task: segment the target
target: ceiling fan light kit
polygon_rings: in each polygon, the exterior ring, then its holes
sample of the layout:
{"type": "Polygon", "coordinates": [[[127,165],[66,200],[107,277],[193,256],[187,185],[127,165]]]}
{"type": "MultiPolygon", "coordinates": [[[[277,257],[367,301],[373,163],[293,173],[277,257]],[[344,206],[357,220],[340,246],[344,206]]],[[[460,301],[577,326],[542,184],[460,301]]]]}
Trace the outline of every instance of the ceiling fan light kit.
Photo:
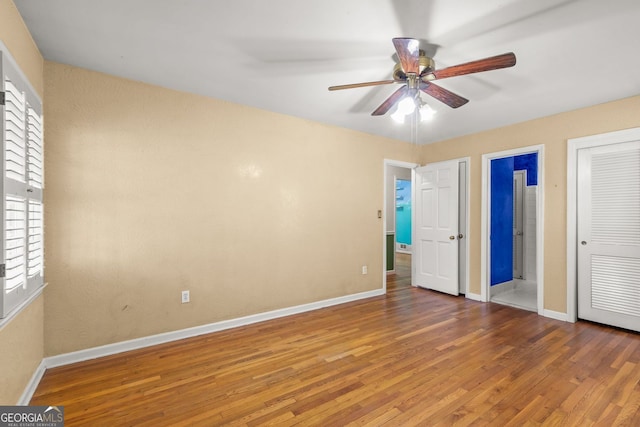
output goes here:
{"type": "Polygon", "coordinates": [[[391,115],[396,121],[400,120],[401,115],[411,115],[419,108],[421,120],[425,120],[433,116],[435,111],[421,100],[420,91],[431,96],[452,108],[458,108],[467,103],[467,99],[433,83],[434,80],[511,67],[516,64],[516,58],[513,52],[508,53],[465,63],[437,70],[433,59],[426,56],[425,52],[419,48],[419,40],[411,38],[395,38],[392,39],[399,61],[394,67],[392,74],[394,80],[386,80],[334,86],[329,87],[329,91],[398,83],[404,85],[386,99],[371,115],[377,116],[384,115],[397,104],[396,112],[391,115]]]}
{"type": "Polygon", "coordinates": [[[395,112],[391,114],[391,118],[397,123],[402,124],[405,122],[405,117],[417,112],[420,121],[428,121],[432,119],[437,112],[436,110],[429,105],[419,96],[419,92],[415,91],[415,97],[406,96],[400,100],[397,104],[395,112]]]}

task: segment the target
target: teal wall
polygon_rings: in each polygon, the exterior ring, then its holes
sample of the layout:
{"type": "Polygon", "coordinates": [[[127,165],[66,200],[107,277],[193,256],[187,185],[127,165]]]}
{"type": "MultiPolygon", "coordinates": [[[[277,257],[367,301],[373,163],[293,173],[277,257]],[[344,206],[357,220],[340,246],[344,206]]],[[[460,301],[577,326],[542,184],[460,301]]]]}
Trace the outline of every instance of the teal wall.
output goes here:
{"type": "Polygon", "coordinates": [[[412,220],[411,209],[411,181],[398,179],[396,182],[396,226],[397,242],[404,244],[411,245],[412,237],[412,233],[411,224],[412,220]]]}

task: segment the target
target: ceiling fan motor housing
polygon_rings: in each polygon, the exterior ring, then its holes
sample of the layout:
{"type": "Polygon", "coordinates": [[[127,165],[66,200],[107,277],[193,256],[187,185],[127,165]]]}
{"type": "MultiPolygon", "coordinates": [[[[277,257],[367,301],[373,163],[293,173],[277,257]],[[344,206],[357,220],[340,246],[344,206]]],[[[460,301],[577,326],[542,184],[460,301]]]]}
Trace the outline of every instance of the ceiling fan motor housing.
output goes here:
{"type": "MultiPolygon", "coordinates": [[[[435,69],[435,61],[431,58],[426,56],[425,51],[420,50],[419,63],[419,74],[427,73],[435,69]]],[[[407,77],[404,71],[400,62],[395,64],[393,71],[393,76],[394,80],[400,81],[404,81],[407,77]]]]}

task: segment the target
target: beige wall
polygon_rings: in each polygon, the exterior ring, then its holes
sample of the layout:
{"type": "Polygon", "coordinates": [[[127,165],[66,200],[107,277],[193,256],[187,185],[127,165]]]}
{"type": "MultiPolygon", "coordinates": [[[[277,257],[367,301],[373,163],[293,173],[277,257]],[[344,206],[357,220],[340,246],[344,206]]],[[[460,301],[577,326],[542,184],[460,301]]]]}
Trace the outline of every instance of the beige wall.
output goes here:
{"type": "Polygon", "coordinates": [[[481,196],[481,155],[521,147],[544,144],[544,192],[545,196],[544,229],[544,309],[565,313],[567,305],[566,264],[566,210],[567,140],[574,138],[640,126],[640,97],[634,97],[569,112],[425,146],[423,150],[422,164],[467,156],[471,156],[471,203],[469,240],[471,256],[470,263],[470,292],[480,294],[481,268],[480,262],[481,196]]]}
{"type": "Polygon", "coordinates": [[[44,299],[41,295],[0,331],[0,383],[0,405],[13,405],[17,403],[41,361],[43,357],[43,303],[44,299]]]}
{"type": "Polygon", "coordinates": [[[11,0],[0,0],[0,39],[9,50],[11,54],[38,94],[42,99],[43,93],[43,58],[39,51],[13,1],[11,0]]]}
{"type": "MultiPolygon", "coordinates": [[[[0,331],[0,405],[15,404],[21,396],[24,389],[43,357],[43,297],[41,296],[0,331]]],[[[42,98],[43,82],[43,60],[12,0],[0,0],[0,39],[10,52],[37,92],[42,98]]]]}
{"type": "Polygon", "coordinates": [[[415,162],[420,152],[413,145],[198,96],[182,93],[55,63],[45,63],[46,108],[45,113],[47,204],[47,281],[45,319],[45,353],[51,355],[381,288],[382,276],[382,220],[376,214],[383,205],[383,158],[415,162]],[[191,304],[180,304],[180,290],[191,290],[191,304]],[[369,266],[369,275],[361,275],[361,265],[369,266]]]}

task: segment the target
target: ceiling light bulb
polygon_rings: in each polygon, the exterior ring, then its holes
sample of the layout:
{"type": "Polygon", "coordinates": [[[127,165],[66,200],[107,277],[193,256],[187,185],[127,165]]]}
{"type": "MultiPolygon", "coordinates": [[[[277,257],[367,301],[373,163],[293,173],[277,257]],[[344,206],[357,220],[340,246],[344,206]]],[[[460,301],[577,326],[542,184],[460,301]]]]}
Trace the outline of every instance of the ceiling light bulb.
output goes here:
{"type": "Polygon", "coordinates": [[[400,124],[403,124],[405,120],[405,115],[398,109],[397,111],[392,114],[391,113],[391,117],[396,123],[400,124]]]}
{"type": "Polygon", "coordinates": [[[405,97],[404,99],[399,102],[397,112],[399,112],[405,115],[409,115],[413,113],[414,112],[416,107],[415,102],[415,100],[411,97],[405,97]]]}
{"type": "Polygon", "coordinates": [[[420,111],[420,117],[421,121],[426,121],[431,120],[436,113],[436,110],[435,110],[427,104],[423,104],[420,108],[419,113],[420,111]]]}

